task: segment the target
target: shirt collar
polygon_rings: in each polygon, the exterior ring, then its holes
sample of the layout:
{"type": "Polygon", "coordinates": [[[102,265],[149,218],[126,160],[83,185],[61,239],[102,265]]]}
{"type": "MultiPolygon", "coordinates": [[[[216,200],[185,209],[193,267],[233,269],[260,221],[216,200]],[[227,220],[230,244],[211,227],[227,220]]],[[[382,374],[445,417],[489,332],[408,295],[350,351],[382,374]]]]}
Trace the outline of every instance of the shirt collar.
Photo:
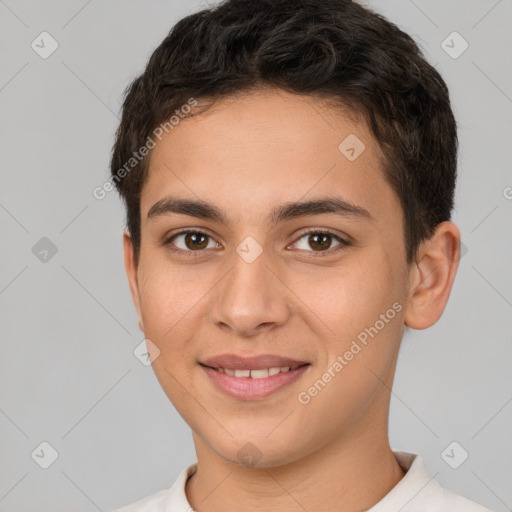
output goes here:
{"type": "Polygon", "coordinates": [[[386,512],[391,510],[403,512],[413,512],[421,509],[421,503],[430,502],[434,503],[438,494],[443,491],[440,484],[430,476],[424,464],[422,457],[418,455],[410,453],[398,451],[393,451],[395,457],[405,473],[404,477],[396,484],[394,488],[377,503],[365,512],[386,512]]]}

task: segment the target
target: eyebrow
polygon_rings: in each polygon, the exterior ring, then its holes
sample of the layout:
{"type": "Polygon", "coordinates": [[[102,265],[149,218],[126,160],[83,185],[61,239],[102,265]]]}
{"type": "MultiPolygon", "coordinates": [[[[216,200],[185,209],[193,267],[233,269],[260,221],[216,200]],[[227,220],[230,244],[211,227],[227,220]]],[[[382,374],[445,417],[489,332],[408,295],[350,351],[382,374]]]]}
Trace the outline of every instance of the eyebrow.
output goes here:
{"type": "MultiPolygon", "coordinates": [[[[368,210],[352,203],[340,197],[330,196],[306,201],[284,203],[271,209],[267,221],[272,227],[281,222],[305,216],[324,214],[334,214],[345,217],[359,218],[370,221],[375,220],[368,210]]],[[[149,210],[147,215],[148,219],[169,214],[180,214],[218,222],[229,226],[228,214],[211,203],[203,200],[193,200],[166,196],[154,204],[149,210]]]]}

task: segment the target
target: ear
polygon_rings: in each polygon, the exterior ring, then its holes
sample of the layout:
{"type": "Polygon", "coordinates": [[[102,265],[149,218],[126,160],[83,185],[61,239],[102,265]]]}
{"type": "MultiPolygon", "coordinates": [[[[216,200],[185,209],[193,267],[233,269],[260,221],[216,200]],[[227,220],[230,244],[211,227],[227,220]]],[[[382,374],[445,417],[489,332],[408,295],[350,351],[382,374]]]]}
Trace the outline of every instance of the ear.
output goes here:
{"type": "Polygon", "coordinates": [[[414,329],[425,329],[436,323],[443,313],[449,297],[458,267],[460,259],[460,233],[458,227],[452,222],[446,221],[439,224],[431,238],[423,242],[420,246],[417,257],[415,262],[411,264],[409,276],[409,292],[407,300],[404,320],[406,325],[414,329]]]}
{"type": "Polygon", "coordinates": [[[127,276],[133,301],[137,312],[139,328],[144,333],[144,328],[142,319],[140,297],[139,293],[138,272],[138,268],[135,262],[133,243],[129,232],[125,231],[123,234],[124,262],[125,269],[127,276]]]}

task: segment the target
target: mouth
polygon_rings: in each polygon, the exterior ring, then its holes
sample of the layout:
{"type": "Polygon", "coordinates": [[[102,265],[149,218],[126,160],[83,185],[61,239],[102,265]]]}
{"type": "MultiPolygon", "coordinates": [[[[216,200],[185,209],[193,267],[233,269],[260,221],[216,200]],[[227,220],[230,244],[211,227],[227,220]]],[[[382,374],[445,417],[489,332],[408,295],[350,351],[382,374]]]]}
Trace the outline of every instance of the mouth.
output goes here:
{"type": "Polygon", "coordinates": [[[200,363],[199,365],[213,385],[215,389],[232,398],[249,401],[263,399],[275,394],[288,388],[305,374],[311,366],[310,362],[291,366],[260,368],[235,368],[213,367],[200,363]]]}

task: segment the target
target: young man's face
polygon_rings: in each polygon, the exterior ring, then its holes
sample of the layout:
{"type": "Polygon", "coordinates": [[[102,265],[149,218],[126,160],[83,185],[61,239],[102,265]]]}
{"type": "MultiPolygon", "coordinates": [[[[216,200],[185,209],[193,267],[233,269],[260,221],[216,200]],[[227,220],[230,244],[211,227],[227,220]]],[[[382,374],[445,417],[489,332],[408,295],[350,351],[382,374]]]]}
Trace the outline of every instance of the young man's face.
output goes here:
{"type": "Polygon", "coordinates": [[[247,450],[262,467],[288,463],[346,439],[387,438],[387,415],[391,383],[403,330],[409,278],[403,234],[403,214],[398,198],[383,178],[378,149],[366,125],[353,122],[312,99],[283,92],[258,92],[223,100],[206,113],[179,123],[152,151],[149,175],[141,196],[141,246],[139,267],[134,268],[129,240],[125,237],[126,263],[136,306],[145,336],[161,351],[152,364],[160,384],[205,451],[240,465],[247,450]],[[235,382],[236,377],[205,369],[201,363],[222,353],[245,357],[269,354],[309,364],[292,379],[283,373],[257,381],[261,394],[246,389],[247,377],[235,382]],[[337,198],[369,213],[318,213],[280,218],[273,224],[268,216],[287,204],[337,198]],[[170,212],[148,216],[151,207],[166,197],[207,202],[225,215],[224,221],[170,212]],[[203,234],[180,234],[166,245],[165,241],[186,228],[203,234]],[[272,392],[263,393],[272,382],[287,383],[272,392]],[[222,378],[228,391],[215,384],[222,378]]]}

